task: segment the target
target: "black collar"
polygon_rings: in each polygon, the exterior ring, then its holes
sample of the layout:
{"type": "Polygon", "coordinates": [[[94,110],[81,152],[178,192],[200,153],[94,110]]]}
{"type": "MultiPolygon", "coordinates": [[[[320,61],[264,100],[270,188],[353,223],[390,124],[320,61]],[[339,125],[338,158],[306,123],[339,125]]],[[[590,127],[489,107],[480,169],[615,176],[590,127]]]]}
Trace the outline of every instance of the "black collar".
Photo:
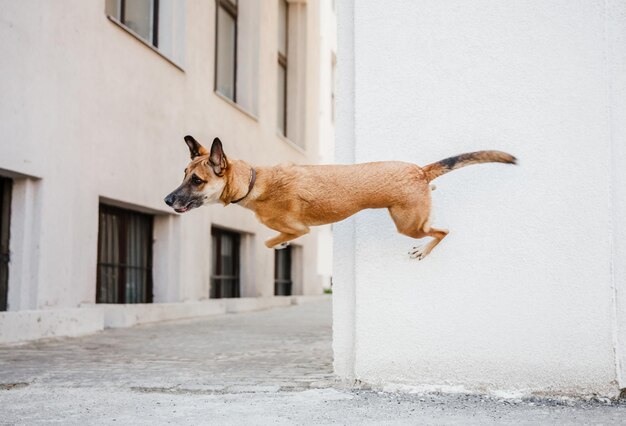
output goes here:
{"type": "Polygon", "coordinates": [[[242,197],[236,200],[230,202],[233,203],[237,203],[241,201],[249,195],[252,190],[256,180],[256,172],[254,168],[251,168],[251,173],[248,190],[246,194],[242,197]]]}

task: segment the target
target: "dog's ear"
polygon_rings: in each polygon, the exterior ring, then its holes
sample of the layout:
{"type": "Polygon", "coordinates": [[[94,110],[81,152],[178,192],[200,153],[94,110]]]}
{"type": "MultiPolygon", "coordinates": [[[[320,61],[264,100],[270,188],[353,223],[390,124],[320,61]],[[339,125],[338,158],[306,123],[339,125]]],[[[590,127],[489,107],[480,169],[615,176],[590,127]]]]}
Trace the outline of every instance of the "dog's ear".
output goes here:
{"type": "Polygon", "coordinates": [[[216,137],[212,144],[209,158],[209,162],[214,171],[217,176],[222,176],[227,166],[227,159],[224,153],[222,145],[220,139],[216,137]]]}
{"type": "Polygon", "coordinates": [[[206,149],[190,135],[186,135],[184,139],[190,150],[190,155],[192,160],[197,157],[207,155],[208,153],[206,149]]]}

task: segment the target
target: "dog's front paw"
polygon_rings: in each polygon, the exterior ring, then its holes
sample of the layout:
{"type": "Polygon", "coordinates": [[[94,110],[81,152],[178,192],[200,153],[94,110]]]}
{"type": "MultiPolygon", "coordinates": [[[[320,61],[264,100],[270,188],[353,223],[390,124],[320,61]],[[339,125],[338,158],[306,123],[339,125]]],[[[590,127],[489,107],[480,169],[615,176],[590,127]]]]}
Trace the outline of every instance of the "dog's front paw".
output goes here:
{"type": "Polygon", "coordinates": [[[290,245],[290,242],[285,242],[273,247],[277,250],[284,249],[290,245]]]}
{"type": "Polygon", "coordinates": [[[408,254],[409,254],[410,258],[414,259],[421,260],[425,258],[427,254],[425,250],[425,246],[421,246],[417,247],[414,247],[410,250],[408,254]]]}

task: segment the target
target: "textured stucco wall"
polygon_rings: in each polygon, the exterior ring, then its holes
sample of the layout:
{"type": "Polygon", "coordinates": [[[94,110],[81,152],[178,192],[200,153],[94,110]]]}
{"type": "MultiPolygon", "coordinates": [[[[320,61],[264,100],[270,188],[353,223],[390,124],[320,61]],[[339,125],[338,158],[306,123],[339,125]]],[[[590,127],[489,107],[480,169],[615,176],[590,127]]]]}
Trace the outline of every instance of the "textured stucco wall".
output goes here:
{"type": "MultiPolygon", "coordinates": [[[[276,33],[277,5],[268,2],[259,7],[258,44],[258,116],[253,118],[214,94],[215,2],[186,1],[184,72],[171,64],[105,17],[105,0],[54,2],[31,0],[22,2],[1,1],[0,36],[0,94],[0,174],[21,175],[15,182],[11,244],[12,257],[9,287],[9,310],[63,308],[94,302],[95,294],[99,197],[156,213],[154,254],[155,302],[193,301],[208,297],[211,241],[210,227],[216,225],[249,233],[242,250],[245,257],[243,297],[270,296],[274,291],[274,253],[262,243],[275,233],[257,222],[253,213],[238,206],[211,206],[182,216],[174,215],[163,202],[163,197],[180,183],[189,153],[181,137],[189,133],[208,145],[216,135],[222,139],[227,155],[259,165],[270,165],[282,162],[309,163],[318,159],[316,124],[320,121],[315,111],[319,87],[317,79],[310,82],[309,112],[306,119],[307,145],[303,151],[276,135],[276,33]]],[[[296,243],[303,247],[303,294],[321,294],[323,283],[317,273],[317,239],[316,230],[296,243]]],[[[320,32],[316,4],[311,6],[306,29],[313,34],[320,32]]],[[[305,55],[312,49],[305,49],[299,60],[314,69],[317,62],[305,55]]],[[[309,43],[315,47],[318,39],[311,35],[309,43]]]]}
{"type": "Polygon", "coordinates": [[[611,170],[611,189],[612,195],[610,201],[612,212],[611,222],[612,242],[612,262],[615,317],[615,335],[618,381],[622,388],[626,388],[626,220],[626,151],[626,85],[626,56],[623,51],[626,44],[626,3],[615,0],[607,2],[607,20],[606,33],[608,45],[607,56],[609,62],[607,90],[611,107],[607,110],[610,120],[611,154],[612,165],[611,170]]]}
{"type": "Polygon", "coordinates": [[[384,2],[359,0],[340,7],[339,54],[350,49],[354,55],[340,69],[339,113],[354,117],[339,124],[337,144],[338,161],[404,160],[423,165],[456,154],[481,149],[501,149],[520,158],[520,166],[493,165],[473,166],[436,180],[433,225],[450,229],[449,237],[422,263],[408,259],[407,252],[416,242],[397,234],[386,210],[367,211],[336,227],[335,318],[347,323],[335,326],[335,352],[337,373],[379,385],[460,386],[472,390],[503,390],[616,394],[615,328],[624,317],[616,306],[612,272],[611,145],[617,143],[611,129],[623,125],[623,117],[610,119],[614,104],[608,78],[615,65],[624,59],[624,49],[609,49],[607,21],[618,31],[624,17],[623,7],[614,1],[397,1],[392,8],[384,2]],[[342,141],[341,135],[353,135],[353,140],[342,141]]]}
{"type": "MultiPolygon", "coordinates": [[[[354,353],[356,318],[355,313],[355,218],[353,217],[333,226],[333,332],[334,370],[341,378],[354,379],[354,353]]],[[[337,94],[336,98],[337,118],[335,149],[335,159],[337,163],[354,163],[355,159],[354,82],[354,52],[353,22],[354,6],[352,1],[338,2],[337,43],[337,94]]]]}

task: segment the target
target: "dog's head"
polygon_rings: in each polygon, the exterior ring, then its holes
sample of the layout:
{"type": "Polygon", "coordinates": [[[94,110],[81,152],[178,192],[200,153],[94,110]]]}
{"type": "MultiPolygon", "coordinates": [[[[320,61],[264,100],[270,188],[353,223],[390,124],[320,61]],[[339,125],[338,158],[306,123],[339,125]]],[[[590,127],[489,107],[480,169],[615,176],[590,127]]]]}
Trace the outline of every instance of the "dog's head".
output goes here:
{"type": "Polygon", "coordinates": [[[228,166],[228,162],[223,150],[220,138],[215,138],[209,152],[191,136],[185,136],[184,139],[189,148],[191,160],[184,172],[184,178],[182,184],[168,195],[164,200],[166,204],[179,213],[183,213],[194,208],[219,202],[222,194],[227,184],[226,174],[228,166]]]}

